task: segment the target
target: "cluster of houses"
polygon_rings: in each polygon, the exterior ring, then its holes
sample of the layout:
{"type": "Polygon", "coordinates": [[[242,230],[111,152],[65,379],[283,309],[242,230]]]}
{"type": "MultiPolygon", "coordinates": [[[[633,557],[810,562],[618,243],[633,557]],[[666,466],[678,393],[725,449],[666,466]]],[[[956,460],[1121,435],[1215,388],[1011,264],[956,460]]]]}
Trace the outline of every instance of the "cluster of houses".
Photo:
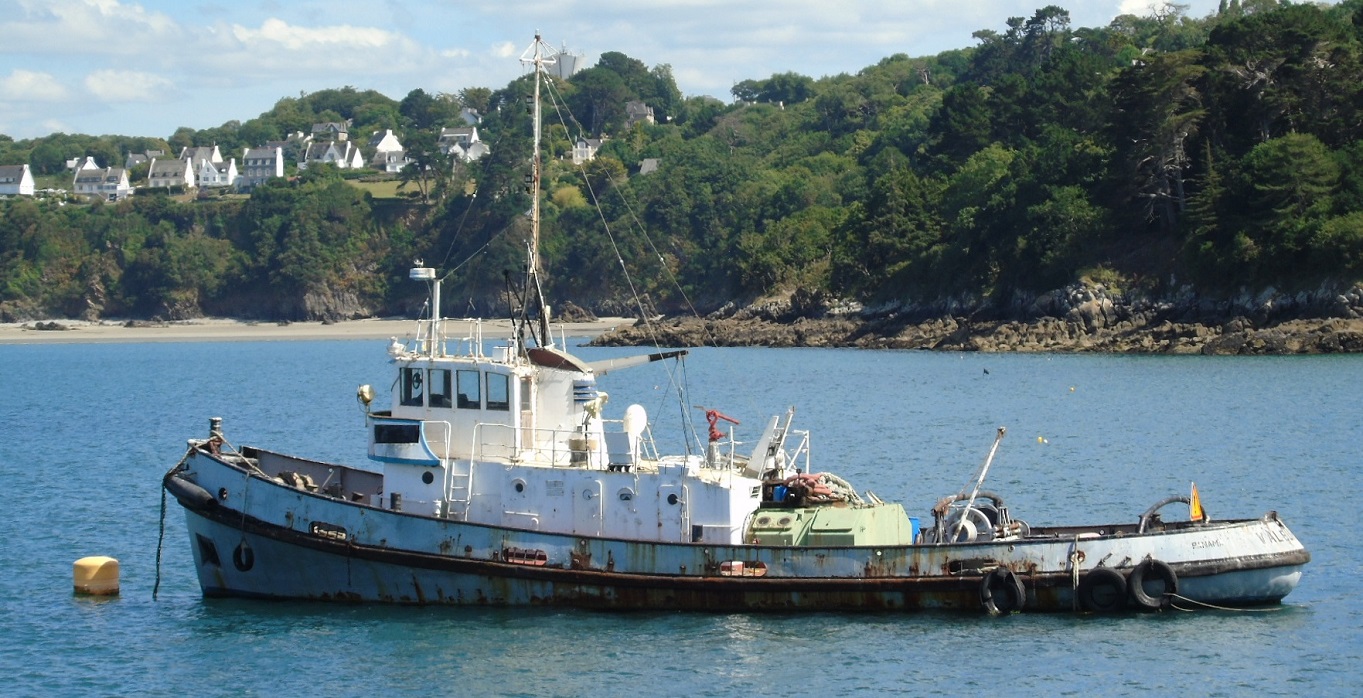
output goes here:
{"type": "MultiPolygon", "coordinates": [[[[411,162],[403,146],[391,129],[374,132],[364,148],[349,138],[349,123],[330,122],[314,124],[311,136],[299,132],[282,141],[270,142],[261,147],[243,149],[240,157],[224,158],[218,146],[185,147],[177,158],[157,150],[129,154],[122,166],[101,166],[90,156],[67,161],[68,170],[73,171],[72,192],[78,196],[116,201],[133,194],[128,172],[141,165],[148,166],[146,188],[232,188],[245,193],[268,179],[285,176],[285,149],[296,143],[299,154],[297,166],[301,170],[318,163],[332,164],[341,169],[369,168],[385,173],[398,173],[411,162]]],[[[465,110],[466,125],[441,129],[437,145],[456,162],[470,162],[489,154],[488,146],[479,139],[476,112],[465,110]]],[[[33,196],[36,192],[30,165],[0,166],[0,195],[33,196]]]]}
{"type": "MultiPolygon", "coordinates": [[[[185,147],[177,157],[170,157],[163,151],[153,150],[128,155],[123,166],[100,167],[91,156],[68,161],[67,166],[73,173],[73,193],[78,196],[116,201],[133,194],[128,172],[145,163],[148,168],[146,188],[231,188],[245,192],[270,179],[284,176],[286,148],[297,145],[299,170],[324,162],[342,169],[370,169],[389,174],[401,172],[412,160],[391,128],[374,132],[363,148],[350,139],[349,122],[314,123],[310,136],[299,132],[282,141],[273,141],[256,148],[243,148],[239,164],[236,156],[225,160],[218,146],[185,147]]],[[[436,146],[456,163],[474,161],[490,153],[487,145],[480,140],[476,127],[481,120],[476,111],[464,109],[462,126],[441,128],[436,146]]],[[[34,196],[36,187],[29,165],[0,166],[0,195],[34,196]]],[[[594,159],[604,139],[580,138],[575,142],[571,157],[576,165],[594,159]]],[[[626,105],[627,127],[640,122],[654,123],[653,108],[634,100],[626,105]]],[[[644,162],[643,175],[658,167],[655,160],[644,162]]]]}

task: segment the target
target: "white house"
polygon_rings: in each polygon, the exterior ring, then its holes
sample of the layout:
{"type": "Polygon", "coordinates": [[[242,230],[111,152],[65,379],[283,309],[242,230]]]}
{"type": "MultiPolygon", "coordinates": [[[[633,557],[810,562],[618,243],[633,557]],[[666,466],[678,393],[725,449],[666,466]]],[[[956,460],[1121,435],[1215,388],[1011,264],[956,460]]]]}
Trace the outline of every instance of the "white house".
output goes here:
{"type": "Polygon", "coordinates": [[[89,156],[71,159],[66,161],[66,169],[78,172],[81,170],[96,170],[100,169],[93,157],[89,156]]]}
{"type": "Polygon", "coordinates": [[[572,155],[572,160],[574,164],[579,165],[594,159],[604,139],[579,138],[575,144],[572,155]]]}
{"type": "Polygon", "coordinates": [[[299,169],[305,169],[312,164],[321,163],[330,163],[341,169],[363,168],[364,162],[359,149],[352,141],[328,141],[326,142],[314,142],[310,144],[298,165],[299,169]]]}
{"type": "Polygon", "coordinates": [[[280,146],[263,148],[244,148],[242,166],[236,182],[238,189],[248,191],[267,180],[284,176],[284,157],[280,146]]]}
{"type": "Polygon", "coordinates": [[[632,128],[634,124],[639,123],[656,124],[653,108],[640,101],[635,100],[627,102],[625,107],[626,113],[626,128],[632,128]]]}
{"type": "Polygon", "coordinates": [[[475,141],[465,148],[460,149],[463,152],[451,153],[466,162],[475,161],[489,154],[491,149],[485,142],[479,141],[475,141]]]}
{"type": "Polygon", "coordinates": [[[368,142],[368,147],[374,150],[374,154],[370,161],[370,168],[390,173],[400,172],[410,161],[406,156],[402,145],[390,128],[382,131],[375,131],[368,142]]]}
{"type": "Polygon", "coordinates": [[[198,183],[200,187],[225,187],[234,185],[239,177],[235,158],[231,158],[226,164],[220,162],[215,164],[210,160],[203,160],[197,170],[198,183]]]}
{"type": "Polygon", "coordinates": [[[313,124],[311,132],[311,137],[307,140],[314,141],[324,140],[327,141],[348,141],[348,135],[349,121],[345,122],[326,122],[313,124]]]}
{"type": "Polygon", "coordinates": [[[480,140],[475,126],[442,128],[437,144],[442,151],[453,158],[466,162],[477,160],[490,152],[490,148],[480,140]]]}
{"type": "Polygon", "coordinates": [[[132,190],[129,184],[126,168],[110,167],[102,169],[77,169],[73,184],[73,190],[76,195],[81,195],[100,198],[110,201],[117,201],[130,195],[132,190]]]}
{"type": "Polygon", "coordinates": [[[180,154],[179,159],[189,162],[194,170],[198,171],[202,163],[206,161],[213,163],[215,166],[223,163],[223,158],[220,152],[219,148],[216,144],[212,146],[185,147],[180,154]]]}
{"type": "Polygon", "coordinates": [[[124,167],[129,170],[140,164],[149,162],[152,159],[164,157],[165,152],[161,150],[148,150],[143,153],[129,153],[126,158],[124,167]]]}
{"type": "Polygon", "coordinates": [[[159,159],[152,159],[148,173],[148,186],[152,188],[168,188],[178,186],[189,188],[195,188],[195,175],[191,162],[184,159],[175,159],[161,158],[159,159]]]}
{"type": "Polygon", "coordinates": [[[374,131],[367,144],[368,148],[372,149],[378,152],[385,152],[400,151],[404,149],[401,143],[391,129],[385,129],[382,131],[374,131]]]}
{"type": "Polygon", "coordinates": [[[0,195],[14,195],[33,196],[35,192],[35,182],[28,164],[8,166],[0,166],[0,195]]]}
{"type": "Polygon", "coordinates": [[[395,151],[378,151],[370,160],[369,166],[373,169],[388,173],[398,173],[411,162],[408,158],[403,150],[395,151]]]}

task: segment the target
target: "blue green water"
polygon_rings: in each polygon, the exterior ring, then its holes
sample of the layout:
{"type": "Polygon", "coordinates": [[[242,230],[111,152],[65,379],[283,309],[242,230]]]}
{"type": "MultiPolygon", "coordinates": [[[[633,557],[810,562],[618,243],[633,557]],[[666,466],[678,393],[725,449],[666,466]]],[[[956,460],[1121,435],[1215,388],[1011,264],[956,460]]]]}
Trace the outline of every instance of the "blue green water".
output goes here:
{"type": "MultiPolygon", "coordinates": [[[[178,459],[187,438],[206,435],[208,416],[222,416],[229,440],[325,459],[361,462],[366,444],[354,391],[361,382],[387,393],[386,341],[0,346],[0,638],[0,695],[689,695],[978,694],[1067,695],[1354,695],[1363,653],[1362,567],[1353,523],[1363,482],[1360,442],[1363,357],[1217,358],[1206,357],[1016,356],[839,350],[697,350],[686,361],[687,404],[713,407],[742,421],[738,437],[751,439],[768,417],[795,405],[797,428],[811,429],[813,462],[924,517],[938,497],[959,490],[980,466],[997,426],[1010,429],[986,485],[1007,497],[1012,514],[1036,524],[1134,520],[1147,506],[1196,482],[1213,517],[1248,517],[1276,508],[1314,555],[1300,586],[1281,608],[1265,612],[1203,612],[1121,617],[834,614],[730,615],[670,613],[622,614],[550,609],[425,609],[207,600],[200,598],[180,510],[167,507],[158,599],[152,599],[161,508],[160,475],[178,459]],[[87,555],[111,555],[122,562],[122,596],[99,601],[72,596],[72,562],[87,555]]],[[[599,381],[615,417],[632,401],[650,410],[660,442],[680,416],[661,365],[612,373],[599,381]]],[[[582,349],[588,359],[634,350],[582,349]]]]}

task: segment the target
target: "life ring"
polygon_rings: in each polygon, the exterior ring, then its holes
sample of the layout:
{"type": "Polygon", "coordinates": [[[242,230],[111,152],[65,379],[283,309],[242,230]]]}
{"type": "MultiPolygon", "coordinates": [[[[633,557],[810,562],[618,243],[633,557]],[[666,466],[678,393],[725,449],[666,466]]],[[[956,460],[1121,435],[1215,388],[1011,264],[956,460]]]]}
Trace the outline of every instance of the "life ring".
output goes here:
{"type": "Polygon", "coordinates": [[[1161,610],[1172,604],[1172,596],[1178,592],[1178,582],[1177,575],[1169,564],[1153,558],[1142,561],[1132,571],[1128,579],[1127,587],[1131,600],[1142,608],[1150,610],[1161,610]],[[1144,584],[1148,578],[1157,580],[1163,583],[1164,590],[1153,596],[1145,590],[1144,584]]]}
{"type": "Polygon", "coordinates": [[[992,616],[1005,615],[1015,611],[1021,610],[1026,600],[1026,589],[1020,577],[1010,569],[1003,567],[997,567],[982,578],[980,586],[980,597],[983,608],[992,616]]]}
{"type": "Polygon", "coordinates": [[[1097,567],[1086,574],[1080,581],[1076,591],[1081,607],[1086,611],[1094,613],[1112,613],[1122,611],[1127,606],[1127,580],[1118,570],[1105,567],[1097,567]]]}

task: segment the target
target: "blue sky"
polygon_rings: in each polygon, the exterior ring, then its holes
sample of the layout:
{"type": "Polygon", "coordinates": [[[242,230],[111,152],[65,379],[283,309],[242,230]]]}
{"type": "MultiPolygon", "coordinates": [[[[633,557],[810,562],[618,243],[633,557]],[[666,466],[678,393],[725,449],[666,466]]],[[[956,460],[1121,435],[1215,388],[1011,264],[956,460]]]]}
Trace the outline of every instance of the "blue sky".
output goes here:
{"type": "MultiPolygon", "coordinates": [[[[466,87],[501,88],[523,72],[518,59],[538,29],[549,44],[581,55],[589,67],[602,52],[619,51],[648,65],[669,64],[684,96],[710,95],[728,101],[733,83],[789,71],[813,77],[856,72],[896,52],[918,57],[975,44],[970,34],[983,28],[1003,32],[1008,16],[1030,17],[1037,8],[1055,3],[1070,10],[1072,27],[1104,26],[1120,13],[1150,14],[1151,0],[753,0],[329,0],[325,2],[265,0],[0,0],[0,132],[20,140],[56,132],[168,137],[180,125],[200,129],[256,117],[284,96],[349,85],[400,99],[413,89],[455,93],[466,87]]],[[[1214,13],[1219,0],[1183,0],[1191,17],[1214,13]]]]}

